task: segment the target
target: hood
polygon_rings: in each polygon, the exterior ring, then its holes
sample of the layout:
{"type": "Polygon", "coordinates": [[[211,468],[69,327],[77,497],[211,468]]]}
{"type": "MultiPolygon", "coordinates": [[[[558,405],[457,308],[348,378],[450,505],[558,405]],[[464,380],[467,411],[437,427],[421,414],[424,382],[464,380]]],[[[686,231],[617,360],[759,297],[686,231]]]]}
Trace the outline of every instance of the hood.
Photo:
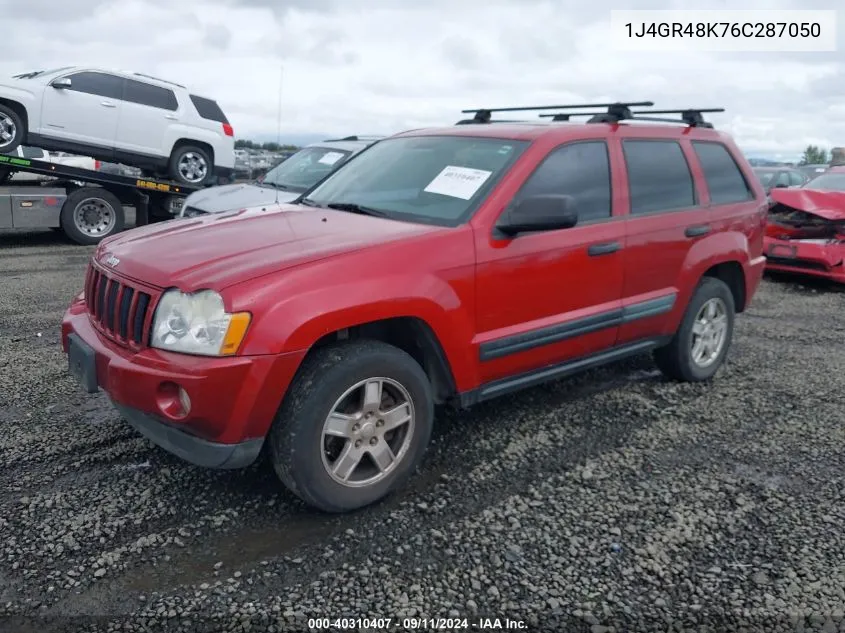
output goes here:
{"type": "Polygon", "coordinates": [[[807,188],[799,188],[795,189],[773,189],[770,194],[771,199],[776,203],[831,221],[845,221],[845,192],[820,191],[807,188]]]}
{"type": "Polygon", "coordinates": [[[301,193],[279,190],[269,187],[263,187],[248,183],[212,187],[195,192],[188,196],[184,202],[184,208],[190,206],[206,213],[218,213],[275,204],[277,201],[282,203],[289,202],[298,197],[301,193]]]}
{"type": "Polygon", "coordinates": [[[338,211],[294,205],[282,205],[267,211],[261,208],[172,220],[136,228],[103,240],[93,256],[103,267],[145,284],[161,288],[176,286],[187,292],[205,288],[216,290],[266,274],[347,252],[445,229],[441,228],[338,211]],[[106,260],[118,260],[111,267],[106,260]]]}

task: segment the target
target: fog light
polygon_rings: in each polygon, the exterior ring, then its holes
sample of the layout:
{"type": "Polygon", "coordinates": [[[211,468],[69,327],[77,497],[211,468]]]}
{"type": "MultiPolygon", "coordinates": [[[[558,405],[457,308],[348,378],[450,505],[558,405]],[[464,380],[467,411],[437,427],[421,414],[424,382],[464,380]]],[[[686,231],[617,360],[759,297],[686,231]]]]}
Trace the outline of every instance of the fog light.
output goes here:
{"type": "Polygon", "coordinates": [[[191,407],[191,401],[189,396],[185,390],[175,383],[169,381],[160,384],[157,391],[156,400],[159,410],[167,417],[174,420],[179,420],[184,418],[190,413],[191,407]]]}

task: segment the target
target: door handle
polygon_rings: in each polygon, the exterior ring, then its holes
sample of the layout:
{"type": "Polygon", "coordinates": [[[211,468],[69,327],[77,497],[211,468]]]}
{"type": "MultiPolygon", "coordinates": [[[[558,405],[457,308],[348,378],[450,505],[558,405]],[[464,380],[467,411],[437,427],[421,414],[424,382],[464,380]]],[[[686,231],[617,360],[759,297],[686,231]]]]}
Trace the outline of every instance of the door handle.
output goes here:
{"type": "Polygon", "coordinates": [[[588,256],[598,256],[615,253],[621,249],[621,246],[619,242],[613,241],[615,242],[609,242],[590,245],[588,248],[588,256]]]}
{"type": "Polygon", "coordinates": [[[111,108],[115,108],[116,106],[114,103],[106,101],[104,101],[100,103],[102,106],[111,108]]]}
{"type": "Polygon", "coordinates": [[[178,117],[175,115],[165,115],[165,118],[171,120],[178,120],[178,117]]]}
{"type": "Polygon", "coordinates": [[[685,236],[689,238],[699,237],[705,235],[709,233],[711,229],[709,225],[698,225],[694,226],[690,226],[685,229],[685,236]]]}

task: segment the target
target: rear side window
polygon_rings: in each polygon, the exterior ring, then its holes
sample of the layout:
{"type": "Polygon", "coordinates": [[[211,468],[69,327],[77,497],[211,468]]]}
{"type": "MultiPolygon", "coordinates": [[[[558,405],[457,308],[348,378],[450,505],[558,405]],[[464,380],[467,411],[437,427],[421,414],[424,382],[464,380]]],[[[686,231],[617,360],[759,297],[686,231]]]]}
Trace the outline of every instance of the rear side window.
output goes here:
{"type": "Polygon", "coordinates": [[[609,161],[606,143],[601,141],[572,143],[553,150],[524,184],[519,194],[520,199],[534,195],[559,194],[573,196],[579,216],[579,223],[605,219],[611,217],[611,186],[609,161]]]}
{"type": "Polygon", "coordinates": [[[174,111],[178,109],[178,102],[173,91],[165,88],[133,80],[127,79],[126,81],[123,99],[125,101],[165,110],[174,111]]]}
{"type": "MultiPolygon", "coordinates": [[[[725,204],[745,201],[753,199],[753,194],[737,164],[727,148],[722,143],[695,141],[692,144],[700,162],[710,194],[711,204],[725,204]]],[[[790,172],[782,172],[780,177],[785,178],[785,184],[789,185],[790,172]]]]}
{"type": "Polygon", "coordinates": [[[635,215],[657,212],[677,210],[694,207],[696,203],[692,176],[681,146],[677,141],[648,140],[623,141],[623,147],[629,182],[631,213],[635,215]]]}
{"type": "Polygon", "coordinates": [[[227,124],[229,123],[226,117],[216,102],[212,100],[194,95],[190,95],[190,98],[200,116],[205,119],[227,124]]]}
{"type": "Polygon", "coordinates": [[[121,99],[123,88],[123,78],[103,73],[95,72],[79,72],[68,77],[71,81],[71,86],[66,90],[70,90],[114,99],[121,99]]]}

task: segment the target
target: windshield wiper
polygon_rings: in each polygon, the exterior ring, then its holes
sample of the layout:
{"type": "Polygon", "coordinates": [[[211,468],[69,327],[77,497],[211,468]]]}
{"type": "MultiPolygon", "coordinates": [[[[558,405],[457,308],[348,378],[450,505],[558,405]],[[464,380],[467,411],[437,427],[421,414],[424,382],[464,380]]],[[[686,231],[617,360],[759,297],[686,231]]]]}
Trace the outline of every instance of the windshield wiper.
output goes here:
{"type": "Polygon", "coordinates": [[[283,184],[274,183],[263,181],[257,183],[261,186],[269,187],[278,189],[280,190],[289,191],[293,188],[283,184]]]}
{"type": "Polygon", "coordinates": [[[319,207],[320,205],[314,201],[308,198],[302,198],[296,203],[311,207],[319,207]]]}
{"type": "Polygon", "coordinates": [[[344,211],[365,215],[384,218],[389,216],[388,214],[382,211],[354,203],[337,202],[339,203],[329,203],[325,205],[327,208],[344,211]]]}

